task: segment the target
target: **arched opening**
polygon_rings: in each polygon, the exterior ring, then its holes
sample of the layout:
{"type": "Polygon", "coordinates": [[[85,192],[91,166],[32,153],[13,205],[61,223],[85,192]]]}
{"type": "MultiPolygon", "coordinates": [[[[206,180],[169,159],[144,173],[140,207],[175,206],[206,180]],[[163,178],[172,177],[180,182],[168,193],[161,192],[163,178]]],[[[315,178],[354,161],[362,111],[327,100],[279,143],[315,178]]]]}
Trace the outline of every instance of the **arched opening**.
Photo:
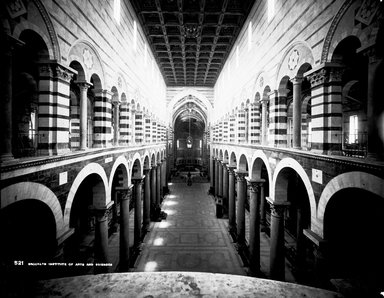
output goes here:
{"type": "Polygon", "coordinates": [[[368,129],[367,120],[367,82],[366,78],[367,70],[367,58],[361,53],[357,53],[357,49],[361,48],[361,44],[358,38],[354,36],[348,36],[339,43],[334,52],[332,58],[332,62],[340,63],[344,66],[341,83],[342,89],[342,141],[342,145],[343,155],[358,157],[365,157],[367,152],[367,133],[368,129]]]}
{"type": "Polygon", "coordinates": [[[248,162],[246,157],[243,153],[240,157],[239,162],[238,170],[242,172],[248,172],[248,162]]]}
{"type": "Polygon", "coordinates": [[[269,118],[270,109],[269,92],[270,94],[271,90],[269,86],[265,86],[262,97],[262,104],[260,110],[260,123],[261,121],[262,143],[264,145],[268,145],[270,136],[269,130],[270,122],[270,116],[269,118]]]}
{"type": "Polygon", "coordinates": [[[308,95],[304,95],[304,99],[302,101],[302,106],[301,110],[302,116],[302,122],[301,133],[302,137],[301,141],[302,149],[310,150],[311,149],[312,137],[312,127],[311,106],[311,97],[308,95]]]}
{"type": "MultiPolygon", "coordinates": [[[[137,103],[136,108],[134,122],[135,120],[135,126],[134,124],[135,130],[135,142],[136,144],[140,144],[143,143],[144,139],[144,122],[143,124],[144,118],[144,112],[143,112],[139,103],[137,103]]],[[[160,131],[157,132],[160,133],[160,131]]]]}
{"type": "Polygon", "coordinates": [[[114,146],[118,146],[119,144],[119,117],[120,119],[119,110],[119,102],[120,104],[119,94],[117,89],[114,85],[111,89],[112,95],[111,103],[112,103],[111,125],[111,134],[114,146]]]}
{"type": "Polygon", "coordinates": [[[130,212],[130,218],[133,213],[134,220],[134,241],[133,245],[137,247],[142,240],[143,231],[143,211],[144,187],[142,187],[143,177],[143,172],[142,165],[139,159],[137,158],[132,165],[131,174],[132,183],[133,187],[132,192],[132,199],[129,203],[129,208],[130,212]]]}
{"type": "Polygon", "coordinates": [[[85,74],[83,69],[80,63],[76,61],[72,61],[69,66],[77,71],[77,75],[75,74],[70,82],[70,112],[69,110],[70,116],[70,133],[69,137],[70,147],[71,150],[75,150],[80,149],[80,140],[81,136],[80,125],[80,90],[79,86],[77,82],[85,82],[85,74]]]}
{"type": "Polygon", "coordinates": [[[261,119],[260,114],[261,109],[260,98],[260,94],[258,91],[255,96],[254,101],[250,103],[250,109],[249,113],[250,117],[249,124],[250,125],[249,130],[249,140],[251,144],[260,144],[261,119]]]}
{"type": "Polygon", "coordinates": [[[44,278],[44,273],[50,271],[45,268],[38,270],[34,267],[27,266],[28,262],[46,262],[53,261],[55,257],[57,245],[56,236],[56,225],[54,216],[51,210],[44,202],[34,199],[21,200],[11,204],[0,210],[0,233],[1,237],[0,254],[0,266],[2,272],[17,273],[24,273],[28,274],[28,278],[44,278]],[[17,260],[24,262],[19,268],[13,262],[17,260]]]}
{"type": "Polygon", "coordinates": [[[193,102],[193,97],[184,104],[178,107],[178,108],[174,113],[174,130],[175,134],[174,139],[176,143],[175,150],[176,167],[178,171],[193,172],[201,172],[203,165],[207,163],[207,161],[203,161],[203,158],[207,158],[203,154],[204,138],[206,115],[203,109],[193,102]]]}
{"type": "Polygon", "coordinates": [[[38,200],[33,199],[31,200],[21,200],[7,206],[0,211],[1,225],[0,224],[2,238],[1,253],[1,257],[6,257],[12,260],[38,261],[44,259],[55,256],[56,240],[56,226],[54,217],[49,207],[44,203],[38,200]]]}
{"type": "Polygon", "coordinates": [[[13,69],[12,88],[13,92],[12,109],[13,113],[12,118],[13,122],[12,124],[13,132],[12,141],[13,154],[15,158],[34,156],[38,155],[39,133],[38,129],[39,123],[38,117],[39,113],[38,106],[39,99],[39,69],[38,62],[49,58],[48,49],[43,39],[34,31],[27,29],[21,33],[19,39],[25,43],[22,47],[15,47],[13,57],[13,69]]]}
{"type": "MultiPolygon", "coordinates": [[[[249,176],[250,176],[252,180],[264,179],[265,181],[260,189],[261,193],[260,194],[260,223],[261,231],[269,234],[270,216],[270,208],[267,202],[266,198],[269,197],[269,187],[270,183],[267,168],[264,162],[261,158],[257,158],[254,162],[249,176]],[[267,219],[267,213],[268,215],[268,222],[267,219]]],[[[248,212],[249,210],[249,199],[248,197],[247,202],[248,212]]],[[[249,235],[249,231],[247,229],[247,235],[249,235]]]]}
{"type": "Polygon", "coordinates": [[[301,128],[300,126],[301,142],[301,148],[305,150],[310,150],[311,146],[311,134],[312,130],[311,117],[311,85],[309,79],[304,76],[304,73],[312,69],[312,67],[309,63],[305,63],[301,65],[297,73],[297,77],[303,77],[303,79],[301,83],[300,94],[301,128]]]}
{"type": "Polygon", "coordinates": [[[95,138],[98,135],[104,134],[102,128],[95,125],[98,121],[100,117],[95,117],[95,113],[98,108],[96,105],[96,101],[101,102],[103,101],[102,97],[103,97],[102,91],[101,80],[97,74],[93,74],[91,77],[91,85],[87,92],[87,148],[91,148],[95,146],[101,146],[103,140],[95,138]]]}
{"type": "Polygon", "coordinates": [[[111,198],[114,202],[113,207],[113,213],[111,221],[109,228],[109,233],[112,234],[118,230],[118,226],[120,222],[120,208],[121,196],[125,195],[127,191],[128,187],[128,173],[126,167],[121,163],[116,169],[112,180],[111,193],[111,198]]]}
{"type": "Polygon", "coordinates": [[[310,228],[310,223],[311,213],[308,193],[303,181],[299,174],[294,169],[286,167],[281,170],[276,178],[275,201],[278,203],[288,202],[289,204],[286,208],[284,215],[285,239],[285,247],[286,257],[293,267],[293,273],[296,279],[304,283],[310,281],[309,277],[312,273],[307,270],[312,267],[307,264],[313,264],[313,260],[312,247],[310,241],[303,235],[303,230],[310,228]]]}
{"type": "Polygon", "coordinates": [[[285,105],[287,108],[287,147],[292,149],[293,145],[293,85],[291,81],[289,76],[284,76],[280,81],[278,93],[279,93],[279,104],[285,105]]]}
{"type": "MultiPolygon", "coordinates": [[[[98,174],[91,174],[82,181],[75,194],[71,208],[69,226],[74,229],[74,233],[66,242],[64,249],[64,254],[66,261],[71,262],[93,263],[95,259],[95,233],[97,221],[96,218],[95,206],[101,206],[106,197],[104,182],[98,174]]],[[[72,274],[83,274],[92,273],[92,267],[74,267],[72,274]]],[[[108,218],[108,227],[111,223],[110,218],[108,218]]]]}
{"type": "Polygon", "coordinates": [[[338,191],[331,197],[326,207],[324,215],[324,239],[328,242],[329,274],[329,278],[346,279],[350,279],[367,287],[375,289],[376,294],[384,290],[384,235],[381,230],[384,225],[384,198],[363,189],[357,188],[347,188],[338,191]]]}

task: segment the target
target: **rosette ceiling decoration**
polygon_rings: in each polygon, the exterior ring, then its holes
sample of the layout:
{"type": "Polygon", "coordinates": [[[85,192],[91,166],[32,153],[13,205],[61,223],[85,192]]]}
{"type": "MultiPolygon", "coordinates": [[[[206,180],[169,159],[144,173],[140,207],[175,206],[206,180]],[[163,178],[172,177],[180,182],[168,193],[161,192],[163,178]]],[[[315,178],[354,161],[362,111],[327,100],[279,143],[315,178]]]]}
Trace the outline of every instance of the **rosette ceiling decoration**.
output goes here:
{"type": "Polygon", "coordinates": [[[250,0],[130,0],[139,19],[164,78],[167,86],[198,86],[213,87],[254,2],[250,0]]]}

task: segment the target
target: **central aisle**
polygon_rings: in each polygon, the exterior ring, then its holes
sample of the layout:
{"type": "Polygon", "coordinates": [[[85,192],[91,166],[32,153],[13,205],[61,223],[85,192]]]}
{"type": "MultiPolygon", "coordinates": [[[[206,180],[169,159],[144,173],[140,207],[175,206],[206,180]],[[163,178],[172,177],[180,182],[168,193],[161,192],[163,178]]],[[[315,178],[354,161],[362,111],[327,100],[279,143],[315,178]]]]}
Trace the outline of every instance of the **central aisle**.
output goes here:
{"type": "Polygon", "coordinates": [[[170,186],[170,193],[163,202],[162,210],[168,214],[167,219],[160,222],[153,223],[151,230],[145,237],[142,251],[135,265],[135,272],[150,271],[188,271],[235,274],[240,275],[246,275],[240,258],[236,252],[227,230],[227,220],[217,219],[215,215],[215,204],[212,197],[208,196],[209,183],[195,183],[188,187],[185,183],[174,183],[170,186]]]}

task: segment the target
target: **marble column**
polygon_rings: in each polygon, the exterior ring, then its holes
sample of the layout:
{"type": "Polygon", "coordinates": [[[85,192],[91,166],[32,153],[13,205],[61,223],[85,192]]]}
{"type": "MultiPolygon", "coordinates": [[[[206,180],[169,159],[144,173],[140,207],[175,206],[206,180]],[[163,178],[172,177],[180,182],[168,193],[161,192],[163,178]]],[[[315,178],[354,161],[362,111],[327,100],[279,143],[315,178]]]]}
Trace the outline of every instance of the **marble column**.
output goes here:
{"type": "Polygon", "coordinates": [[[166,159],[164,159],[162,160],[161,169],[161,196],[163,199],[166,191],[166,159]]]}
{"type": "Polygon", "coordinates": [[[244,109],[245,117],[245,143],[248,144],[249,142],[249,130],[250,132],[249,125],[249,112],[250,110],[248,106],[244,109]]]}
{"type": "Polygon", "coordinates": [[[251,191],[250,198],[250,212],[249,225],[250,229],[249,242],[249,252],[250,268],[253,273],[257,275],[260,273],[260,206],[261,188],[265,181],[264,179],[251,180],[248,177],[247,182],[249,186],[251,191]]]}
{"type": "Polygon", "coordinates": [[[290,80],[293,84],[293,148],[300,149],[301,147],[301,113],[301,86],[303,79],[302,77],[296,77],[290,80]]]}
{"type": "Polygon", "coordinates": [[[377,52],[378,51],[374,45],[370,45],[362,49],[359,49],[358,52],[362,52],[368,59],[367,88],[367,118],[368,128],[367,153],[367,157],[372,159],[376,159],[379,155],[383,155],[383,147],[378,129],[382,123],[379,123],[379,119],[380,115],[383,111],[380,105],[379,94],[381,94],[379,86],[378,70],[383,60],[377,52]]]}
{"type": "Polygon", "coordinates": [[[87,107],[87,91],[90,86],[92,85],[87,82],[83,81],[78,81],[76,82],[79,87],[80,91],[80,150],[86,150],[87,148],[87,143],[88,125],[87,112],[88,114],[87,107]]]}
{"type": "Polygon", "coordinates": [[[149,168],[145,168],[144,171],[145,176],[144,181],[144,195],[143,216],[143,231],[146,232],[149,230],[151,213],[151,186],[150,179],[151,171],[149,168]]]}
{"type": "Polygon", "coordinates": [[[218,197],[222,198],[223,194],[223,166],[224,166],[222,161],[219,161],[218,165],[219,171],[218,180],[219,178],[218,185],[219,183],[218,193],[218,197]]]}
{"type": "Polygon", "coordinates": [[[145,177],[137,177],[139,178],[134,178],[133,177],[132,182],[134,186],[134,198],[135,202],[134,209],[134,246],[136,247],[140,244],[141,240],[142,218],[142,188],[143,178],[145,177]]]}
{"type": "Polygon", "coordinates": [[[130,244],[129,237],[129,203],[132,198],[132,190],[133,186],[132,185],[123,192],[120,198],[120,237],[120,262],[119,266],[120,272],[127,272],[129,268],[129,242],[130,244]]]}
{"type": "Polygon", "coordinates": [[[136,108],[135,104],[132,104],[131,107],[131,140],[131,144],[135,145],[136,143],[136,130],[135,126],[136,118],[136,108]]]}
{"type": "Polygon", "coordinates": [[[159,207],[161,203],[161,163],[158,163],[156,169],[156,203],[159,207]]]}
{"type": "MultiPolygon", "coordinates": [[[[95,241],[94,245],[95,255],[95,263],[108,263],[108,214],[107,214],[109,206],[107,206],[103,209],[94,209],[96,221],[95,228],[95,241]]],[[[99,266],[95,265],[95,273],[106,273],[110,270],[108,266],[99,266]]]]}
{"type": "Polygon", "coordinates": [[[228,209],[229,227],[229,231],[232,235],[236,235],[236,212],[235,191],[235,173],[234,171],[235,167],[228,167],[227,172],[228,170],[228,174],[229,180],[228,178],[229,183],[228,190],[228,209]]]}
{"type": "Polygon", "coordinates": [[[119,99],[114,99],[114,102],[112,102],[114,111],[114,146],[118,146],[120,141],[119,139],[120,135],[120,131],[119,124],[120,120],[119,115],[119,108],[120,104],[119,99]]]}
{"type": "Polygon", "coordinates": [[[280,203],[276,203],[271,200],[267,201],[269,202],[271,209],[271,222],[270,245],[270,278],[276,280],[285,281],[285,262],[284,225],[284,212],[286,208],[289,204],[289,202],[280,203]]]}
{"type": "Polygon", "coordinates": [[[169,170],[168,158],[164,158],[164,180],[163,195],[168,194],[169,192],[168,184],[169,170]]]}
{"type": "Polygon", "coordinates": [[[12,56],[14,46],[20,46],[25,44],[15,39],[11,35],[6,35],[5,40],[7,41],[6,45],[2,45],[1,50],[1,82],[0,80],[2,96],[1,121],[2,132],[1,151],[1,162],[12,160],[14,158],[12,152],[12,136],[13,132],[12,123],[12,101],[13,97],[12,90],[12,77],[13,79],[12,70],[12,56]]]}
{"type": "Polygon", "coordinates": [[[262,106],[262,111],[261,128],[261,132],[262,136],[261,141],[262,139],[261,144],[264,146],[268,145],[267,133],[268,125],[268,121],[267,116],[268,118],[267,107],[268,99],[263,99],[261,100],[262,106]]]}
{"type": "Polygon", "coordinates": [[[150,193],[151,197],[151,217],[153,217],[155,212],[154,207],[158,206],[157,205],[157,197],[156,178],[156,166],[153,166],[151,169],[151,182],[150,180],[151,185],[151,189],[150,193]]]}
{"type": "Polygon", "coordinates": [[[262,184],[260,188],[260,220],[261,230],[262,232],[266,232],[267,231],[266,212],[266,203],[267,201],[265,195],[265,184],[262,184]]]}
{"type": "Polygon", "coordinates": [[[248,173],[240,171],[236,171],[235,174],[236,174],[237,184],[237,196],[236,215],[237,237],[237,242],[240,246],[244,244],[245,242],[245,202],[247,195],[247,187],[245,177],[246,177],[248,173]]]}
{"type": "Polygon", "coordinates": [[[223,192],[222,197],[223,195],[224,214],[226,217],[228,214],[228,194],[229,188],[228,190],[229,184],[229,177],[227,167],[228,164],[227,163],[223,163],[223,192]]]}
{"type": "Polygon", "coordinates": [[[218,196],[219,192],[219,160],[217,159],[215,159],[215,172],[214,170],[215,174],[215,196],[218,196]]]}
{"type": "Polygon", "coordinates": [[[215,195],[214,190],[215,192],[215,162],[213,157],[210,157],[210,193],[214,195],[215,195]]]}

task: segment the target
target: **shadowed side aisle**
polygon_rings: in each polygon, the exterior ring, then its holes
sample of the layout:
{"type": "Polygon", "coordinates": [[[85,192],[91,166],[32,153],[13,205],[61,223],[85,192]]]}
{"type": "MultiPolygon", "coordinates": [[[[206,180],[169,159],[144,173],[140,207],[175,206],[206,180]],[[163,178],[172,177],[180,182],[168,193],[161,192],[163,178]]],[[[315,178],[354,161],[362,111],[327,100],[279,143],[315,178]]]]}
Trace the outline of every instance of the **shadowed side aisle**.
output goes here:
{"type": "Polygon", "coordinates": [[[183,183],[170,184],[171,194],[164,200],[162,209],[168,214],[167,219],[153,224],[151,231],[144,240],[144,246],[141,254],[136,263],[135,272],[150,271],[188,271],[235,274],[240,275],[246,275],[242,262],[236,252],[227,230],[225,220],[215,218],[215,203],[207,194],[209,184],[203,183],[195,183],[189,186],[183,183]]]}

